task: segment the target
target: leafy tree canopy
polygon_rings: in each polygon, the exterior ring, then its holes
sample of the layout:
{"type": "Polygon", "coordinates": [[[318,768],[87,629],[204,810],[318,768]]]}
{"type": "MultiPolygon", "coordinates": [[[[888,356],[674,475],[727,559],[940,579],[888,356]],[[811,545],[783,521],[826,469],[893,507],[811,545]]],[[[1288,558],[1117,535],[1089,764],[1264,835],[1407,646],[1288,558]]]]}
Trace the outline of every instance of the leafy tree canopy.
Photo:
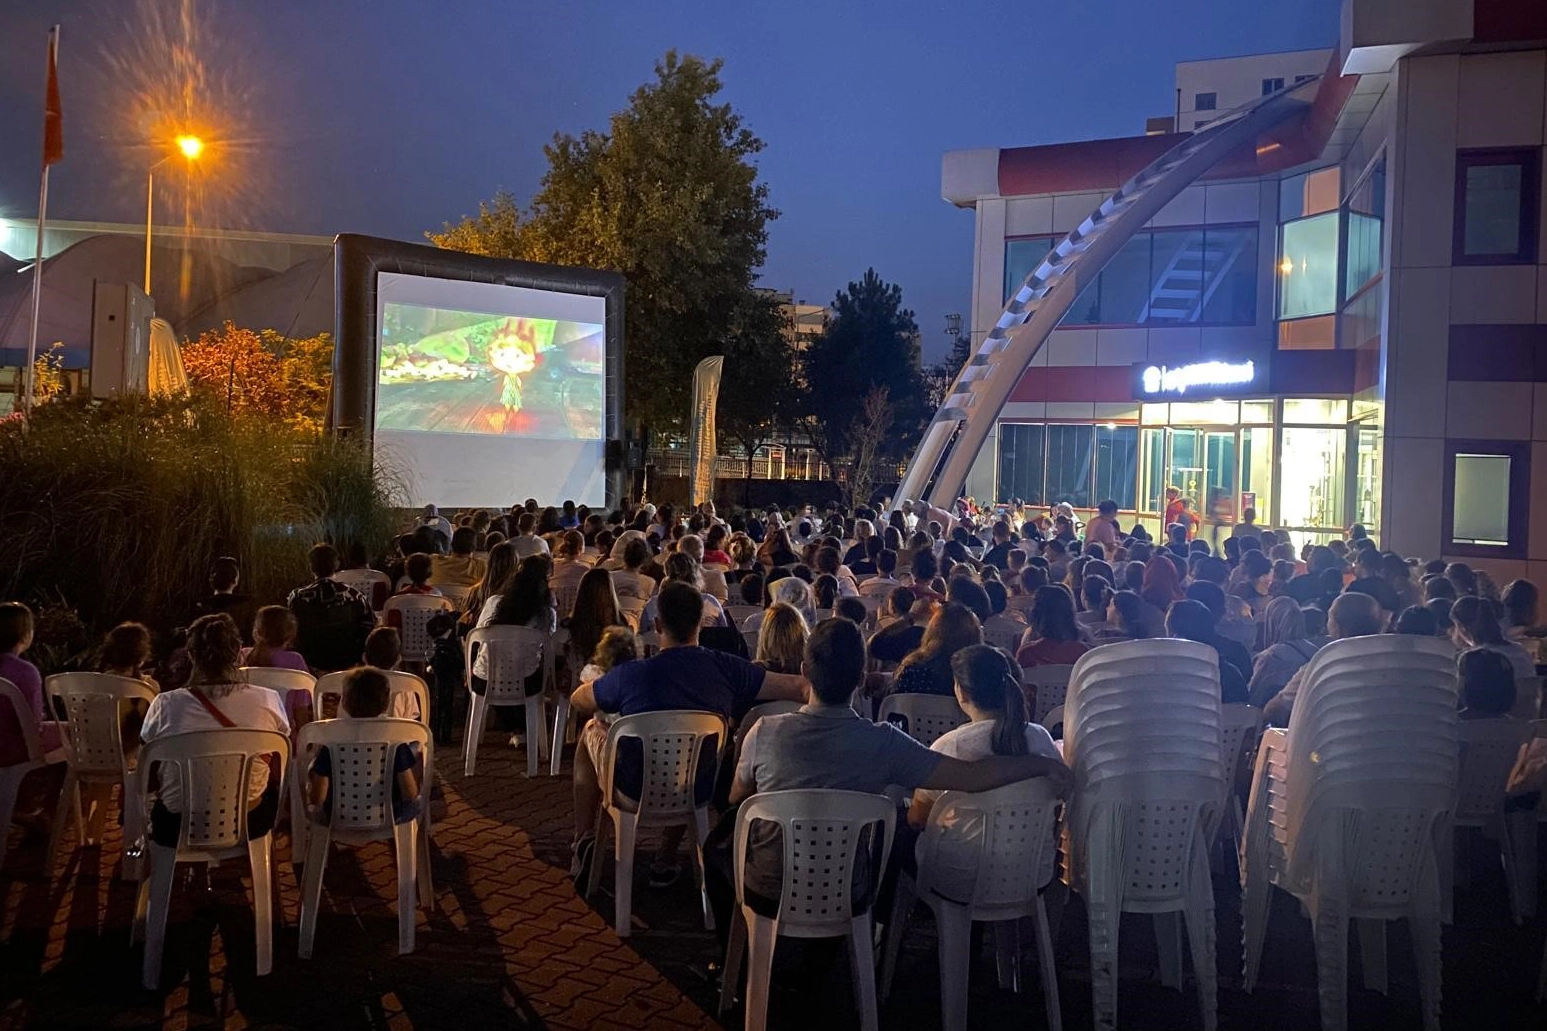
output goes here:
{"type": "Polygon", "coordinates": [[[625,326],[625,395],[630,418],[657,427],[681,426],[689,405],[692,369],[703,357],[724,352],[745,310],[756,271],[764,262],[768,221],[777,217],[752,160],[764,145],[729,104],[717,102],[723,62],[669,52],[657,63],[654,79],[635,90],[625,108],[612,116],[607,132],[556,135],[545,151],[550,166],[525,213],[508,194],[498,195],[475,215],[427,236],[438,245],[482,254],[621,271],[627,279],[625,326]]]}
{"type": "Polygon", "coordinates": [[[182,344],[181,357],[191,390],[212,399],[236,415],[253,415],[285,422],[294,428],[321,431],[325,420],[331,382],[333,347],[331,335],[324,333],[312,338],[291,339],[272,329],[257,331],[237,327],[228,320],[221,329],[208,331],[195,340],[182,344]]]}

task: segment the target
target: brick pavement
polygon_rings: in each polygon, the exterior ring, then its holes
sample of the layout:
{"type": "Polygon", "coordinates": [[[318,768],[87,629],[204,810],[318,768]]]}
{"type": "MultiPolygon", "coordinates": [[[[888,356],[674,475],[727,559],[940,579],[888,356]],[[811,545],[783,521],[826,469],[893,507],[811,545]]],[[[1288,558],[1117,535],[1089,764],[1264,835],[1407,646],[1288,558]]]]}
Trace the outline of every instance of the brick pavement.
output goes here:
{"type": "MultiPolygon", "coordinates": [[[[474,779],[464,779],[448,748],[434,838],[435,908],[419,916],[416,953],[396,955],[395,872],[389,844],[335,850],[329,863],[313,961],[296,959],[298,887],[283,833],[279,843],[281,912],[271,976],[253,976],[252,922],[241,863],[214,872],[210,893],[183,887],[174,895],[161,993],[138,988],[139,950],[127,944],[133,888],[111,877],[119,843],[113,830],[104,849],[75,849],[62,858],[52,882],[38,877],[43,845],[14,836],[0,880],[0,1028],[200,1028],[456,1029],[711,1028],[716,993],[704,969],[716,957],[713,936],[702,929],[690,877],[664,892],[636,886],[633,936],[623,944],[610,929],[611,898],[600,897],[594,910],[576,896],[566,876],[570,805],[568,777],[525,779],[523,754],[504,747],[491,732],[474,779]]],[[[1445,931],[1446,1028],[1547,1028],[1547,1009],[1529,1002],[1542,942],[1542,923],[1515,929],[1505,915],[1502,878],[1486,870],[1458,900],[1456,926],[1445,931]]],[[[1317,1027],[1315,970],[1308,923],[1287,896],[1276,898],[1261,987],[1250,996],[1239,988],[1239,917],[1233,883],[1217,878],[1220,1027],[1270,1031],[1317,1027]]],[[[825,943],[790,943],[778,953],[770,1027],[807,1030],[855,1026],[844,949],[825,943]]],[[[1123,920],[1119,1012],[1124,1028],[1197,1028],[1196,995],[1161,988],[1157,978],[1153,935],[1142,916],[1123,920]]],[[[923,909],[915,915],[882,1027],[905,1029],[938,1027],[938,979],[931,922],[923,909]]],[[[1396,924],[1390,936],[1391,992],[1386,999],[1355,986],[1349,997],[1353,1028],[1417,1027],[1415,975],[1405,928],[1396,924]]],[[[972,971],[971,1023],[974,1028],[1042,1027],[1042,1006],[1034,958],[1027,958],[1024,995],[998,990],[981,958],[972,971]]],[[[1077,899],[1065,907],[1055,945],[1065,1023],[1072,1030],[1091,1026],[1084,910],[1077,899]]],[[[1356,948],[1349,964],[1358,985],[1356,948]]]]}

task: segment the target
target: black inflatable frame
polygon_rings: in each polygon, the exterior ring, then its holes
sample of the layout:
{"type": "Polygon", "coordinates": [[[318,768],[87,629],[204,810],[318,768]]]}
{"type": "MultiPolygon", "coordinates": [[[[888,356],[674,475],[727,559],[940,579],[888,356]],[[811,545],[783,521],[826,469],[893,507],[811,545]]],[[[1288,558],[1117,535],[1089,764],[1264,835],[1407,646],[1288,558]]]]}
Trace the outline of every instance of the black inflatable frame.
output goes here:
{"type": "Polygon", "coordinates": [[[428,246],[354,234],[341,234],[335,238],[335,342],[332,392],[328,428],[336,434],[372,438],[374,428],[375,388],[378,380],[376,364],[377,272],[387,272],[602,297],[605,303],[604,447],[606,504],[615,508],[624,498],[625,477],[622,421],[623,383],[624,278],[620,273],[479,256],[428,246]]]}

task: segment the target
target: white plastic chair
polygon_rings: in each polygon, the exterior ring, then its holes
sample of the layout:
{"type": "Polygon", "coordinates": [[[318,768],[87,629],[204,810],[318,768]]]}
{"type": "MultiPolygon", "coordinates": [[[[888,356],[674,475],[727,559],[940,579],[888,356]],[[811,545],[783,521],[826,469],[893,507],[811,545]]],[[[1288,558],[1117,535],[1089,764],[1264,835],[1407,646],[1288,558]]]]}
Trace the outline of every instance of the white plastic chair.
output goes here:
{"type": "MultiPolygon", "coordinates": [[[[155,767],[176,767],[182,791],[182,815],[178,844],[173,848],[147,840],[149,875],[141,879],[131,940],[146,939],[141,983],[152,991],[158,986],[170,896],[176,863],[225,861],[246,855],[251,865],[256,937],[256,974],[267,975],[272,967],[273,886],[273,833],[249,839],[247,826],[249,773],[271,753],[279,756],[278,776],[281,786],[291,750],[288,738],[277,731],[226,728],[170,735],[143,745],[135,772],[133,802],[140,821],[147,820],[146,782],[155,767]]],[[[161,776],[164,783],[169,771],[163,768],[161,776]]]]}
{"type": "Polygon", "coordinates": [[[760,606],[737,604],[724,606],[724,610],[732,625],[739,628],[747,618],[763,611],[760,606]]]}
{"type": "Polygon", "coordinates": [[[907,734],[922,745],[929,747],[939,738],[950,731],[970,721],[953,696],[905,693],[888,695],[881,701],[876,722],[897,722],[907,734]],[[901,718],[892,721],[893,715],[901,718]]]}
{"type": "MultiPolygon", "coordinates": [[[[27,774],[53,763],[66,760],[67,754],[63,747],[47,753],[43,751],[36,724],[36,718],[17,686],[9,680],[0,678],[0,704],[9,704],[23,736],[26,758],[20,762],[0,768],[0,834],[8,833],[21,783],[27,774]]],[[[53,845],[51,840],[49,861],[45,869],[51,877],[53,845]]],[[[4,839],[0,837],[0,865],[4,860],[4,839]]]]}
{"type": "Polygon", "coordinates": [[[646,630],[637,634],[641,657],[649,658],[660,651],[660,635],[652,630],[646,630]]]}
{"type": "Polygon", "coordinates": [[[434,642],[427,629],[428,622],[438,613],[453,611],[452,602],[446,597],[435,595],[394,595],[388,599],[383,608],[383,622],[387,620],[386,613],[399,612],[402,657],[404,661],[427,664],[433,650],[434,642]]]}
{"type": "MultiPolygon", "coordinates": [[[[415,721],[391,717],[332,719],[310,723],[301,729],[298,755],[312,756],[322,746],[330,752],[329,818],[326,822],[310,820],[302,806],[292,807],[293,819],[310,823],[300,915],[299,958],[308,959],[312,955],[324,870],[332,841],[354,845],[389,839],[394,842],[398,879],[399,955],[413,952],[415,939],[415,895],[420,906],[429,907],[433,902],[429,877],[428,776],[421,785],[420,815],[404,823],[395,823],[392,801],[394,782],[393,762],[398,745],[418,744],[428,772],[431,741],[427,727],[415,721]]],[[[309,763],[296,762],[294,782],[299,784],[307,778],[309,763]]]]}
{"type": "Polygon", "coordinates": [[[1064,704],[1071,676],[1075,667],[1071,665],[1038,665],[1023,669],[1022,680],[1023,689],[1029,689],[1035,692],[1035,712],[1031,714],[1033,721],[1040,723],[1047,712],[1055,706],[1064,704]]]}
{"type": "Polygon", "coordinates": [[[374,607],[374,595],[376,585],[381,584],[390,595],[392,584],[391,578],[386,574],[374,569],[366,568],[338,570],[331,578],[355,590],[365,598],[366,602],[374,607]]]}
{"type": "MultiPolygon", "coordinates": [[[[425,681],[415,674],[399,670],[382,670],[389,682],[390,699],[388,715],[415,719],[428,727],[430,713],[429,690],[425,681]]],[[[343,713],[343,699],[344,684],[350,670],[326,674],[318,679],[313,687],[313,711],[317,720],[336,718],[343,713]]]]}
{"type": "Polygon", "coordinates": [[[1020,990],[1019,942],[1016,921],[1025,916],[1035,917],[1038,955],[1048,1029],[1060,1031],[1062,1024],[1050,929],[1040,890],[1054,878],[1056,853],[1052,837],[1059,801],[1044,779],[1036,779],[977,794],[949,791],[942,793],[931,808],[928,823],[917,845],[918,881],[900,872],[886,933],[881,990],[882,999],[889,997],[908,914],[916,900],[923,900],[934,913],[939,937],[942,1026],[947,1031],[965,1031],[967,1024],[971,926],[974,922],[995,922],[1000,929],[1000,986],[1020,990]],[[951,879],[966,867],[969,847],[975,876],[964,882],[951,879]],[[961,840],[964,829],[971,827],[979,838],[972,846],[961,840]]]}
{"type": "Polygon", "coordinates": [[[753,706],[740,721],[734,734],[734,742],[739,752],[740,746],[757,722],[766,717],[800,711],[804,707],[797,701],[770,701],[753,706]]]}
{"type": "Polygon", "coordinates": [[[1217,631],[1220,636],[1240,644],[1250,653],[1255,653],[1259,629],[1257,622],[1253,619],[1241,617],[1227,617],[1219,621],[1217,631]]]}
{"type": "Polygon", "coordinates": [[[444,584],[434,584],[435,589],[454,606],[456,610],[461,611],[465,609],[472,592],[472,586],[444,584]]]}
{"type": "Polygon", "coordinates": [[[880,849],[871,851],[867,892],[873,897],[890,853],[896,815],[895,804],[885,796],[837,790],[793,790],[756,794],[741,804],[734,834],[735,911],[729,937],[719,1005],[720,1013],[730,1010],[744,958],[747,970],[744,1031],[765,1031],[774,949],[778,937],[817,938],[845,937],[848,941],[854,987],[862,1031],[877,1031],[878,1023],[871,912],[856,912],[852,880],[866,828],[880,828],[880,849]],[[777,916],[763,917],[746,904],[744,883],[749,831],[754,821],[777,823],[782,833],[782,885],[777,916]]]}
{"type": "Polygon", "coordinates": [[[1541,717],[1541,701],[1543,678],[1536,676],[1516,678],[1516,700],[1510,714],[1520,720],[1533,721],[1541,717]]]}
{"type": "Polygon", "coordinates": [[[245,666],[240,669],[246,683],[274,691],[284,703],[286,714],[290,712],[288,701],[292,691],[304,694],[308,705],[312,704],[316,679],[308,672],[279,667],[245,666]]]}
{"type": "Polygon", "coordinates": [[[1066,814],[1070,884],[1085,897],[1088,907],[1095,1025],[1104,1031],[1116,1025],[1119,918],[1123,911],[1154,914],[1163,984],[1180,989],[1183,974],[1180,916],[1184,915],[1205,1030],[1214,1031],[1218,1009],[1214,947],[1214,899],[1208,864],[1208,827],[1223,798],[1218,660],[1213,648],[1190,641],[1162,639],[1118,643],[1090,651],[1075,664],[1064,704],[1064,758],[1074,773],[1075,789],[1066,814]]]}
{"type": "Polygon", "coordinates": [[[1424,1028],[1439,1029],[1441,891],[1438,865],[1439,849],[1449,849],[1458,769],[1455,657],[1449,641],[1408,636],[1380,635],[1336,641],[1324,647],[1307,663],[1287,730],[1269,730],[1259,750],[1247,813],[1242,859],[1243,985],[1250,992],[1257,980],[1273,886],[1295,894],[1311,915],[1316,948],[1322,1029],[1340,1031],[1347,1026],[1347,921],[1358,921],[1366,987],[1385,992],[1385,920],[1407,918],[1414,943],[1424,1028]]]}
{"type": "Polygon", "coordinates": [[[1020,642],[1027,629],[1026,624],[1001,616],[993,616],[983,624],[982,630],[985,643],[1005,651],[1013,657],[1018,650],[1020,642]]]}
{"type": "Polygon", "coordinates": [[[1244,831],[1245,817],[1236,789],[1243,756],[1254,753],[1256,744],[1265,725],[1265,717],[1261,709],[1245,704],[1226,704],[1221,707],[1221,750],[1225,792],[1210,841],[1217,845],[1222,843],[1233,853],[1238,853],[1244,831]]]}
{"type": "MultiPolygon", "coordinates": [[[[69,765],[56,808],[45,869],[51,873],[72,812],[78,839],[83,846],[99,838],[107,815],[106,799],[89,813],[83,806],[82,789],[121,787],[125,813],[125,842],[137,841],[143,829],[129,803],[131,775],[122,734],[122,721],[126,704],[137,701],[150,705],[156,696],[154,690],[138,679],[100,673],[80,672],[49,676],[44,689],[51,702],[66,713],[62,746],[69,765]]],[[[32,726],[30,714],[26,724],[32,726]]]]}
{"type": "Polygon", "coordinates": [[[560,628],[553,634],[552,645],[555,662],[554,669],[558,669],[557,658],[567,656],[568,680],[555,685],[555,715],[549,755],[550,759],[549,776],[558,776],[561,769],[562,752],[568,733],[571,713],[570,698],[573,692],[579,685],[579,675],[587,658],[574,653],[571,647],[570,634],[567,628],[560,628]]]}
{"type": "MultiPolygon", "coordinates": [[[[598,773],[603,803],[594,832],[599,850],[605,817],[611,817],[615,841],[614,925],[617,936],[625,938],[631,934],[631,905],[634,857],[638,829],[654,827],[687,826],[693,843],[692,855],[707,930],[714,926],[705,884],[702,847],[709,830],[709,798],[696,798],[700,761],[707,739],[717,739],[712,755],[717,758],[727,744],[726,722],[720,715],[707,712],[667,710],[618,718],[610,727],[598,773]],[[617,787],[617,754],[619,741],[636,738],[642,747],[642,782],[638,799],[628,798],[617,787]]],[[[600,884],[602,863],[599,856],[593,862],[586,897],[592,897],[600,884]]]]}
{"type": "Polygon", "coordinates": [[[1047,711],[1039,722],[1056,740],[1062,740],[1062,725],[1064,721],[1064,705],[1058,705],[1047,711]],[[1055,734],[1055,729],[1060,732],[1055,734]]]}
{"type": "Polygon", "coordinates": [[[704,585],[704,592],[714,597],[721,602],[725,602],[729,596],[728,585],[723,571],[717,568],[701,568],[701,573],[704,585]]]}
{"type": "MultiPolygon", "coordinates": [[[[1509,719],[1458,721],[1459,767],[1455,808],[1451,824],[1456,828],[1480,828],[1485,836],[1497,842],[1502,855],[1512,917],[1518,926],[1525,918],[1524,896],[1538,892],[1536,882],[1523,882],[1512,839],[1510,822],[1505,819],[1506,784],[1520,750],[1532,737],[1533,723],[1509,719]]],[[[1455,884],[1456,842],[1449,848],[1440,846],[1440,888],[1444,923],[1451,922],[1455,884]]]]}
{"type": "Polygon", "coordinates": [[[640,623],[648,600],[629,597],[620,597],[618,601],[619,612],[631,629],[637,633],[641,630],[640,623]]]}
{"type": "Polygon", "coordinates": [[[477,751],[490,705],[524,705],[526,718],[527,776],[536,777],[540,758],[547,748],[545,692],[551,683],[553,667],[551,635],[535,628],[510,626],[491,626],[473,630],[464,641],[465,668],[468,672],[469,704],[464,750],[464,776],[474,776],[477,751]],[[471,691],[475,652],[481,649],[487,677],[485,693],[481,695],[471,691]],[[539,672],[544,672],[544,689],[532,695],[526,695],[526,679],[539,672]]]}

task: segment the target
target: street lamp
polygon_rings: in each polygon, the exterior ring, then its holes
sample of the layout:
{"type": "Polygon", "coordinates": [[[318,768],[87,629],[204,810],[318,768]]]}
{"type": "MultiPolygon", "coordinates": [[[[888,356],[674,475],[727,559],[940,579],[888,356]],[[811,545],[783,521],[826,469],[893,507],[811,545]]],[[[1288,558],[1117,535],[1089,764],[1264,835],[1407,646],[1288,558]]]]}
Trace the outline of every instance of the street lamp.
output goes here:
{"type": "MultiPolygon", "coordinates": [[[[148,296],[151,291],[151,271],[152,227],[154,196],[154,171],[177,154],[168,154],[150,167],[147,173],[147,210],[145,240],[144,289],[148,296]]],[[[198,159],[206,146],[201,138],[195,135],[184,134],[176,137],[174,141],[178,152],[190,163],[198,159]]]]}

